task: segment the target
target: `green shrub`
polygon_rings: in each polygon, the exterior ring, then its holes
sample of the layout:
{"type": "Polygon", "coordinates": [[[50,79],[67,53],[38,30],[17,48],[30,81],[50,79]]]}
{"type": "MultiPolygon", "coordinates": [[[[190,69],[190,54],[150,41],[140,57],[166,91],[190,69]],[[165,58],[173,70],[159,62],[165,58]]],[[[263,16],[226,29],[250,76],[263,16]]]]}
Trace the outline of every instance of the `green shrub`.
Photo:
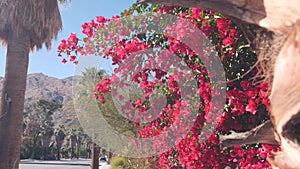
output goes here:
{"type": "Polygon", "coordinates": [[[125,164],[126,162],[124,158],[122,157],[116,156],[115,158],[114,156],[111,162],[111,169],[124,169],[125,168],[125,164]]]}
{"type": "Polygon", "coordinates": [[[156,159],[154,158],[148,157],[150,158],[131,158],[116,156],[115,158],[114,156],[111,162],[111,169],[156,169],[156,159]]]}
{"type": "Polygon", "coordinates": [[[64,146],[64,147],[61,148],[60,151],[61,158],[69,158],[68,149],[68,148],[64,146]]]}

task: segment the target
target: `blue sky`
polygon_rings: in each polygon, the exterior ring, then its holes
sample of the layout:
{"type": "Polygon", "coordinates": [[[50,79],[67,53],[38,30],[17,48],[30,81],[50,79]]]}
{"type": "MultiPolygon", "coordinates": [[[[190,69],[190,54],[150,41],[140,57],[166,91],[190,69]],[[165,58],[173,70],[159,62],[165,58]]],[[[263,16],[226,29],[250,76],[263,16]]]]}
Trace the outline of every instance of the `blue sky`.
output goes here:
{"type": "MultiPolygon", "coordinates": [[[[67,38],[71,32],[76,32],[82,38],[81,25],[85,22],[89,21],[97,16],[102,16],[109,17],[120,14],[124,10],[131,6],[137,0],[89,0],[85,1],[81,0],[73,0],[69,7],[61,9],[61,13],[63,24],[63,29],[59,34],[57,40],[53,40],[52,44],[52,48],[49,52],[44,48],[38,51],[34,51],[34,52],[30,54],[30,60],[28,73],[42,73],[52,77],[63,78],[68,77],[74,75],[75,65],[71,63],[63,64],[61,63],[61,59],[57,55],[56,49],[58,45],[61,40],[67,38]]],[[[4,77],[5,65],[5,55],[6,49],[0,45],[0,76],[4,77]]]]}

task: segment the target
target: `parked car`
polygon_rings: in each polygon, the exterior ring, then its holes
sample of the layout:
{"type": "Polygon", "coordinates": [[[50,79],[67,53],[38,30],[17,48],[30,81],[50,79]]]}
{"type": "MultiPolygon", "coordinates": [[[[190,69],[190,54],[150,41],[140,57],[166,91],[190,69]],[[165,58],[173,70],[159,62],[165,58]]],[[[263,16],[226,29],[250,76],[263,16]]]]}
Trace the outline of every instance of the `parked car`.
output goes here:
{"type": "Polygon", "coordinates": [[[106,156],[103,155],[101,156],[100,156],[99,160],[102,161],[108,162],[107,161],[107,156],[105,155],[106,156]]]}

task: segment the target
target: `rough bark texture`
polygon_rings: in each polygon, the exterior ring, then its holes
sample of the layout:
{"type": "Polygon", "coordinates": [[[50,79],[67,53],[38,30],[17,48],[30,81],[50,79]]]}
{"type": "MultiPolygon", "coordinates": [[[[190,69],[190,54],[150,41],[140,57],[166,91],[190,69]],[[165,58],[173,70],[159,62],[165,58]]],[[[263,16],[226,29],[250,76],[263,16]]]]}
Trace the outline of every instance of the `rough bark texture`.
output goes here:
{"type": "Polygon", "coordinates": [[[269,120],[258,126],[250,131],[245,132],[241,133],[231,132],[231,134],[229,135],[224,135],[220,136],[220,145],[224,147],[229,147],[237,145],[246,144],[250,144],[263,143],[267,144],[278,145],[278,142],[277,142],[275,137],[274,128],[270,120],[269,120]]]}
{"type": "Polygon", "coordinates": [[[277,0],[279,1],[269,0],[213,0],[138,0],[139,3],[143,3],[162,4],[172,6],[193,7],[210,9],[221,13],[225,16],[234,20],[236,19],[248,23],[258,25],[262,27],[266,28],[275,32],[287,32],[287,29],[293,25],[299,18],[300,20],[299,0],[293,0],[285,1],[277,0]]]}
{"type": "Polygon", "coordinates": [[[26,32],[22,32],[18,34],[12,32],[7,32],[8,36],[7,45],[6,67],[1,99],[0,120],[0,169],[19,169],[20,148],[22,131],[22,127],[24,106],[24,100],[26,85],[27,70],[28,66],[29,54],[29,38],[26,32]],[[7,127],[12,126],[14,127],[7,127]]]}
{"type": "Polygon", "coordinates": [[[264,81],[272,82],[273,80],[273,72],[274,64],[281,49],[284,44],[286,39],[288,35],[287,33],[275,33],[259,26],[260,25],[250,24],[246,22],[234,19],[233,21],[241,30],[246,38],[251,47],[255,52],[257,56],[258,61],[257,62],[257,67],[259,71],[256,78],[260,79],[264,79],[264,81]]]}
{"type": "Polygon", "coordinates": [[[261,20],[266,17],[266,14],[263,0],[209,0],[140,0],[137,2],[142,3],[163,4],[165,5],[172,6],[193,7],[210,9],[221,12],[224,15],[230,18],[235,18],[242,21],[253,24],[258,24],[260,20],[261,20]]]}
{"type": "Polygon", "coordinates": [[[299,72],[300,68],[300,20],[295,26],[292,32],[289,36],[278,57],[275,64],[274,78],[271,95],[270,97],[272,105],[271,116],[271,120],[274,125],[278,139],[283,150],[279,152],[270,157],[269,161],[271,162],[274,167],[283,168],[299,168],[300,164],[300,150],[299,139],[300,135],[299,131],[300,127],[300,82],[299,84],[300,76],[299,72]]]}

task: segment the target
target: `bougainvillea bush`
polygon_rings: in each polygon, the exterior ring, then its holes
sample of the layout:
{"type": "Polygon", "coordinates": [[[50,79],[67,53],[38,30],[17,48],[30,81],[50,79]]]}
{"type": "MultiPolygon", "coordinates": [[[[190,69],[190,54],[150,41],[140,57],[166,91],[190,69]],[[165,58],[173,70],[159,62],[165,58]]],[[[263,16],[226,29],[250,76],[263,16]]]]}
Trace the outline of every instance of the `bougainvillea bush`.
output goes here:
{"type": "MultiPolygon", "coordinates": [[[[112,87],[115,83],[129,78],[131,82],[137,84],[144,93],[144,97],[128,101],[124,105],[131,105],[136,111],[128,113],[128,117],[135,115],[134,125],[140,127],[140,134],[134,137],[146,138],[158,135],[175,123],[182,114],[189,115],[188,101],[181,97],[182,92],[178,84],[175,72],[171,75],[159,69],[147,68],[147,64],[155,63],[150,59],[168,63],[168,57],[175,55],[192,70],[190,77],[196,80],[198,89],[199,100],[197,104],[196,119],[185,136],[167,151],[161,152],[155,157],[157,168],[185,168],[189,169],[210,168],[271,168],[266,159],[272,151],[277,151],[278,147],[264,144],[235,146],[230,148],[219,146],[219,134],[228,134],[232,130],[238,132],[250,130],[268,119],[269,101],[269,83],[257,78],[256,61],[256,56],[247,43],[246,39],[236,25],[219,13],[213,11],[194,8],[186,8],[155,5],[151,6],[134,4],[131,8],[125,11],[119,16],[108,18],[97,16],[95,20],[82,24],[82,31],[85,37],[79,39],[73,32],[68,39],[62,41],[58,47],[58,51],[63,63],[70,62],[77,64],[79,55],[96,55],[111,60],[116,67],[110,78],[104,78],[101,83],[96,85],[94,97],[105,104],[105,94],[110,92],[114,95],[112,87]],[[211,113],[211,95],[217,93],[212,93],[210,79],[207,71],[201,59],[205,53],[196,53],[190,48],[175,38],[160,34],[150,33],[133,34],[130,29],[123,29],[125,23],[117,22],[129,16],[139,16],[148,12],[173,15],[183,19],[200,29],[214,46],[218,56],[222,62],[226,79],[226,102],[217,115],[211,113]],[[149,101],[154,91],[158,91],[168,98],[167,105],[162,109],[157,109],[158,117],[143,123],[141,118],[145,117],[145,110],[149,109],[149,101]],[[142,65],[133,62],[127,57],[131,54],[151,48],[166,50],[158,56],[146,58],[147,62],[142,65]],[[217,127],[209,134],[200,137],[201,129],[208,124],[212,124],[217,127]],[[116,30],[122,27],[123,34],[115,38],[116,30]],[[118,43],[108,44],[112,38],[118,43]],[[132,69],[140,73],[131,74],[132,69]]],[[[184,28],[173,28],[180,34],[185,35],[184,28]]],[[[147,27],[147,22],[141,22],[142,27],[147,27]]],[[[191,38],[192,43],[200,43],[191,38]]],[[[125,99],[120,96],[116,96],[120,100],[125,99]]]]}

